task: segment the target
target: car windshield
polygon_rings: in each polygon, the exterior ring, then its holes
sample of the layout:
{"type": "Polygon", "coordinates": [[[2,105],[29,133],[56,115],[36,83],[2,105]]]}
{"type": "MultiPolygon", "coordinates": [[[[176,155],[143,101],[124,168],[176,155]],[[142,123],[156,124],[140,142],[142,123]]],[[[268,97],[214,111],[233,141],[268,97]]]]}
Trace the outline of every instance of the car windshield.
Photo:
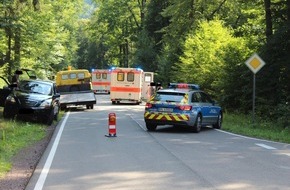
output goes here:
{"type": "Polygon", "coordinates": [[[158,93],[154,96],[153,101],[170,102],[174,102],[178,103],[182,102],[186,93],[180,92],[156,92],[158,93]]]}
{"type": "Polygon", "coordinates": [[[30,93],[35,93],[39,94],[50,95],[51,93],[51,86],[47,84],[42,83],[35,81],[20,81],[18,85],[18,90],[30,93]]]}

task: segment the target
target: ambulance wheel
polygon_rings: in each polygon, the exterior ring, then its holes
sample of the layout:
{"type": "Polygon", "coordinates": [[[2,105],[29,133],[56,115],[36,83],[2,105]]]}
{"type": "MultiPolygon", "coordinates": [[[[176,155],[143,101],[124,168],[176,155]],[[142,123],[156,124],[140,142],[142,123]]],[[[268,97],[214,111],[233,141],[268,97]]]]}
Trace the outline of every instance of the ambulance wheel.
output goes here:
{"type": "Polygon", "coordinates": [[[197,114],[199,115],[197,117],[195,123],[192,129],[193,132],[198,133],[201,131],[202,123],[202,119],[201,114],[197,114]]]}
{"type": "Polygon", "coordinates": [[[146,127],[148,131],[155,131],[157,127],[157,125],[155,124],[150,124],[146,123],[146,127]]]}
{"type": "Polygon", "coordinates": [[[116,104],[116,101],[112,101],[112,104],[116,104]]]}

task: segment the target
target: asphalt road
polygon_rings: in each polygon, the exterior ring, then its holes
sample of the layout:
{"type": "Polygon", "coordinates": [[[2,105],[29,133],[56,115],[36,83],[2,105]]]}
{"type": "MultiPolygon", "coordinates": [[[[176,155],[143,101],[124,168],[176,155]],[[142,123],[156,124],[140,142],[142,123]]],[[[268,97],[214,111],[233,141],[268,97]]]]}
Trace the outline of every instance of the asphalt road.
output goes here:
{"type": "Polygon", "coordinates": [[[290,145],[243,137],[210,128],[205,128],[198,134],[190,132],[185,129],[177,129],[170,126],[159,127],[156,132],[147,132],[143,118],[144,105],[112,105],[109,99],[109,95],[97,95],[97,104],[93,110],[79,109],[69,111],[59,124],[49,146],[37,167],[26,189],[27,190],[89,190],[169,190],[173,189],[184,190],[206,190],[210,189],[231,190],[247,189],[260,190],[290,190],[290,145]],[[108,113],[115,113],[117,117],[117,137],[105,137],[108,133],[108,113]]]}

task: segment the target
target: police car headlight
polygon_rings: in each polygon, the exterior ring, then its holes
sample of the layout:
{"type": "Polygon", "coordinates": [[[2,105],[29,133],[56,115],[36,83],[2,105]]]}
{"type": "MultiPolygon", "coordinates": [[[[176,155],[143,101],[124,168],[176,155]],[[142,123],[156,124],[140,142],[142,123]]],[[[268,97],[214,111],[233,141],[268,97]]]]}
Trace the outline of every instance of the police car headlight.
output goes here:
{"type": "Polygon", "coordinates": [[[41,107],[49,108],[51,104],[51,100],[46,100],[44,101],[40,104],[40,108],[41,107]]]}
{"type": "Polygon", "coordinates": [[[11,103],[16,103],[16,101],[14,97],[12,96],[8,96],[6,99],[6,101],[9,101],[11,103]]]}

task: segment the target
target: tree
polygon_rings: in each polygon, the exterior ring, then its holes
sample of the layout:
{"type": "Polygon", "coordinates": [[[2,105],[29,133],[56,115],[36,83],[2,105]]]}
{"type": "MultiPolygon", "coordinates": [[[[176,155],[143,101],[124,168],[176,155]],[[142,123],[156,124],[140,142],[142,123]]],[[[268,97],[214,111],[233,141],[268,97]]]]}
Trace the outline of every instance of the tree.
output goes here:
{"type": "Polygon", "coordinates": [[[244,76],[240,73],[246,73],[246,67],[244,67],[243,60],[248,53],[249,53],[247,47],[246,40],[239,38],[233,36],[234,32],[231,28],[226,28],[221,20],[214,20],[210,21],[204,21],[200,23],[197,30],[191,34],[189,34],[185,42],[183,51],[184,53],[180,58],[180,62],[174,65],[175,74],[174,77],[177,81],[184,82],[189,82],[198,84],[205,90],[214,96],[219,98],[220,102],[226,107],[230,108],[234,105],[240,105],[246,99],[241,99],[241,96],[235,96],[243,90],[241,90],[245,84],[242,79],[238,80],[237,79],[244,76]]]}
{"type": "Polygon", "coordinates": [[[82,0],[76,0],[71,2],[61,1],[45,2],[41,3],[37,0],[29,1],[24,0],[18,1],[5,1],[1,2],[2,6],[1,10],[3,21],[1,25],[5,30],[7,38],[2,40],[7,42],[7,46],[2,48],[6,48],[5,59],[1,63],[2,67],[7,69],[6,75],[11,75],[13,70],[19,67],[26,67],[34,69],[41,74],[40,69],[52,69],[56,68],[58,64],[68,64],[66,61],[70,62],[75,51],[76,47],[74,33],[76,24],[78,8],[81,7],[82,0]]]}
{"type": "Polygon", "coordinates": [[[123,0],[111,0],[107,1],[97,1],[98,7],[92,19],[91,29],[96,31],[91,33],[96,34],[90,37],[98,44],[102,44],[108,48],[104,58],[113,65],[118,66],[124,67],[128,67],[132,65],[133,51],[138,32],[141,31],[141,17],[140,13],[143,13],[144,9],[144,5],[145,1],[139,2],[141,1],[123,0]]]}

